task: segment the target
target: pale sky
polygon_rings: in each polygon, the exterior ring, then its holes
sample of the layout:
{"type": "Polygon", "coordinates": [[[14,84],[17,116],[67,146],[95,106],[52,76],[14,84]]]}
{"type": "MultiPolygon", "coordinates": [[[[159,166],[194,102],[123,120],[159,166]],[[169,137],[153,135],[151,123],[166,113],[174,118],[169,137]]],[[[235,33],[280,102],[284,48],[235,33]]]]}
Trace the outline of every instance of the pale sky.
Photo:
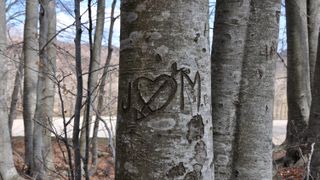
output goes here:
{"type": "MultiPolygon", "coordinates": [[[[57,30],[59,31],[69,26],[71,27],[63,31],[58,35],[58,40],[72,43],[75,35],[74,26],[70,26],[74,23],[73,10],[73,0],[57,0],[58,5],[57,14],[57,30]]],[[[20,16],[20,18],[10,21],[8,29],[11,36],[13,35],[22,36],[23,32],[23,26],[24,16],[20,16]]],[[[286,44],[285,23],[284,8],[282,5],[282,15],[280,19],[279,43],[278,48],[279,51],[286,49],[286,44]]],[[[103,43],[107,44],[108,38],[110,19],[109,19],[111,11],[111,1],[107,1],[106,6],[106,15],[104,36],[103,43]]],[[[119,17],[116,21],[114,28],[113,45],[119,48],[120,42],[119,43],[120,32],[120,20],[119,17]]],[[[88,20],[87,1],[85,0],[81,2],[82,23],[88,27],[88,20]]],[[[213,28],[214,18],[214,8],[215,0],[210,0],[210,12],[212,12],[210,19],[210,27],[213,28]]],[[[21,3],[17,4],[8,14],[12,14],[17,11],[23,11],[25,7],[22,0],[21,3]]],[[[88,42],[88,31],[84,28],[82,39],[84,43],[88,42]]],[[[115,16],[120,15],[120,1],[118,0],[117,5],[115,11],[115,16]]],[[[96,13],[96,4],[94,4],[92,10],[93,20],[95,20],[96,13]]],[[[210,34],[210,39],[212,39],[212,30],[210,34]]],[[[93,23],[95,27],[95,21],[93,23]]]]}

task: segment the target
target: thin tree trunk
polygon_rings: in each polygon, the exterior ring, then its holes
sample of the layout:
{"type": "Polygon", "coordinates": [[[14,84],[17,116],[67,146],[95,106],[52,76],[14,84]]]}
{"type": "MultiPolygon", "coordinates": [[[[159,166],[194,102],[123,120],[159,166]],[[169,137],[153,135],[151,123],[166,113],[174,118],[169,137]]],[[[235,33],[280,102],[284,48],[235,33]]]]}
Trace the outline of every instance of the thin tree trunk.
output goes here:
{"type": "Polygon", "coordinates": [[[28,172],[30,172],[32,166],[33,158],[33,121],[36,104],[36,93],[38,70],[38,64],[39,60],[38,51],[38,40],[37,42],[38,35],[37,31],[38,23],[38,0],[27,0],[26,3],[26,10],[24,32],[24,43],[23,47],[24,55],[24,79],[23,102],[23,116],[24,122],[25,144],[25,161],[28,167],[28,172]]]}
{"type": "Polygon", "coordinates": [[[39,70],[37,92],[37,102],[35,115],[34,134],[34,140],[33,138],[34,147],[33,166],[34,164],[33,172],[33,176],[37,179],[47,179],[47,172],[54,170],[53,160],[52,156],[50,122],[52,121],[53,115],[54,84],[52,80],[55,74],[55,63],[56,53],[54,45],[55,25],[55,1],[50,0],[44,0],[40,2],[41,7],[40,12],[40,36],[39,40],[40,54],[39,70]]]}
{"type": "Polygon", "coordinates": [[[196,179],[213,180],[213,150],[211,109],[210,66],[209,44],[208,39],[209,32],[208,19],[208,0],[176,1],[160,0],[146,1],[142,0],[122,1],[121,10],[121,32],[118,112],[116,150],[116,179],[196,179]]]}
{"type": "Polygon", "coordinates": [[[244,50],[246,38],[247,26],[249,18],[250,8],[250,1],[246,0],[241,3],[233,3],[223,0],[217,0],[216,5],[216,9],[212,53],[212,97],[213,125],[214,149],[215,179],[232,179],[235,145],[234,145],[237,121],[237,108],[239,105],[239,94],[242,70],[242,64],[244,56],[244,50]]]}
{"type": "Polygon", "coordinates": [[[75,174],[74,172],[75,178],[76,180],[80,180],[82,176],[81,169],[81,156],[79,139],[80,127],[80,119],[82,103],[83,87],[82,69],[81,56],[81,36],[82,32],[81,27],[80,3],[81,0],[74,0],[74,6],[75,4],[74,10],[75,14],[76,30],[75,44],[76,70],[77,87],[77,91],[75,107],[75,112],[73,132],[73,137],[74,159],[74,166],[75,174]]]}
{"type": "MultiPolygon", "coordinates": [[[[98,0],[97,9],[97,17],[95,34],[94,39],[93,54],[94,60],[93,69],[98,69],[100,65],[101,57],[101,46],[102,42],[104,25],[105,17],[105,0],[98,0]]],[[[92,169],[96,169],[97,163],[97,136],[98,132],[99,120],[96,120],[95,124],[94,125],[92,143],[92,169]]],[[[94,87],[97,86],[98,74],[99,73],[93,73],[91,76],[96,78],[92,81],[96,83],[94,87]]],[[[111,17],[112,15],[112,11],[111,11],[111,17]]],[[[99,102],[99,97],[98,100],[99,102]]]]}
{"type": "Polygon", "coordinates": [[[94,40],[93,44],[90,45],[90,50],[92,47],[92,55],[90,56],[91,60],[90,65],[88,83],[88,97],[90,94],[90,102],[86,107],[84,115],[85,119],[83,122],[81,130],[80,143],[81,153],[85,155],[85,145],[86,145],[85,141],[86,133],[87,135],[85,126],[88,125],[89,135],[90,131],[92,122],[92,114],[91,116],[92,110],[88,113],[89,106],[96,104],[94,103],[93,103],[97,93],[98,78],[101,58],[101,48],[103,35],[105,16],[105,0],[99,0],[97,6],[97,14],[96,29],[94,35],[94,40]]]}
{"type": "Polygon", "coordinates": [[[6,44],[7,46],[6,37],[6,29],[5,6],[5,2],[0,0],[0,68],[0,84],[1,82],[0,91],[0,180],[16,180],[20,178],[15,168],[13,159],[11,142],[9,130],[8,117],[8,112],[6,100],[7,94],[7,88],[8,72],[9,70],[6,65],[7,59],[4,53],[6,53],[6,44]]]}
{"type": "Polygon", "coordinates": [[[23,65],[22,58],[19,58],[20,62],[18,66],[18,68],[15,75],[14,85],[11,97],[11,101],[9,115],[9,124],[10,136],[12,136],[12,128],[15,117],[16,119],[17,104],[19,100],[19,93],[21,86],[21,82],[23,75],[23,65]]]}
{"type": "MultiPolygon", "coordinates": [[[[46,79],[46,86],[47,90],[46,93],[47,115],[48,117],[45,126],[49,128],[51,128],[51,125],[54,114],[53,115],[54,106],[55,88],[55,84],[53,80],[53,76],[54,78],[56,74],[56,49],[55,45],[56,41],[56,5],[56,0],[49,0],[48,5],[48,32],[47,46],[48,64],[47,69],[49,74],[47,74],[46,79]]],[[[50,130],[46,128],[44,131],[44,143],[45,147],[44,149],[45,155],[44,160],[48,169],[52,171],[53,171],[55,170],[55,166],[53,160],[54,159],[51,138],[51,132],[50,130]]]]}
{"type": "MultiPolygon", "coordinates": [[[[85,176],[85,180],[89,180],[89,173],[88,169],[89,157],[89,141],[90,135],[91,119],[92,121],[91,114],[91,105],[93,102],[92,94],[94,91],[95,86],[96,82],[92,82],[96,79],[93,79],[93,70],[96,70],[94,66],[96,66],[95,60],[93,56],[93,43],[92,34],[93,30],[92,13],[91,5],[92,1],[88,0],[88,13],[89,25],[88,30],[90,51],[89,49],[89,67],[88,80],[87,84],[88,84],[86,101],[87,101],[83,123],[83,127],[81,131],[82,133],[81,132],[82,137],[86,137],[84,143],[81,143],[81,135],[80,138],[80,150],[81,152],[81,145],[85,145],[83,149],[84,149],[84,153],[80,152],[84,156],[83,164],[84,164],[83,170],[84,168],[85,176]]],[[[95,78],[97,78],[97,74],[95,74],[95,78]]],[[[99,66],[99,64],[96,65],[99,66]]]]}
{"type": "Polygon", "coordinates": [[[297,149],[291,147],[296,147],[304,141],[303,136],[307,127],[309,117],[311,101],[310,76],[309,62],[308,41],[307,9],[307,0],[286,0],[286,9],[287,31],[287,39],[288,47],[287,51],[288,57],[287,81],[288,119],[286,143],[288,148],[288,156],[293,158],[297,149]]]}
{"type": "Polygon", "coordinates": [[[46,96],[45,94],[46,88],[45,84],[47,73],[48,61],[48,57],[46,51],[46,47],[44,47],[47,41],[48,27],[48,20],[47,13],[48,1],[44,0],[40,2],[40,9],[39,18],[40,22],[39,43],[39,48],[40,50],[39,55],[40,59],[39,62],[39,66],[37,92],[37,101],[34,120],[35,120],[34,124],[33,141],[33,163],[32,174],[34,178],[38,180],[47,179],[47,175],[45,171],[45,167],[43,147],[44,146],[43,139],[44,139],[43,134],[45,127],[45,122],[48,117],[46,113],[47,113],[47,109],[45,101],[46,96]]]}

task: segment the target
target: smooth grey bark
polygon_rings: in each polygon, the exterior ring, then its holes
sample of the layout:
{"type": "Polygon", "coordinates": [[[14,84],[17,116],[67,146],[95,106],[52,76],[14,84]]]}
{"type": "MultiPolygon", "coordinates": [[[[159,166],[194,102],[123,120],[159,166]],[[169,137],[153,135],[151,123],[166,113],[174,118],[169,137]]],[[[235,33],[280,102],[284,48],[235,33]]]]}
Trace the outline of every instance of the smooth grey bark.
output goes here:
{"type": "Polygon", "coordinates": [[[215,179],[272,179],[272,114],[275,70],[278,30],[280,10],[280,0],[274,1],[252,1],[230,2],[219,0],[216,5],[216,13],[212,54],[212,78],[213,132],[215,164],[215,179]]]}
{"type": "Polygon", "coordinates": [[[49,0],[48,5],[48,11],[47,9],[49,22],[48,23],[48,38],[46,46],[47,46],[48,62],[47,71],[48,69],[46,80],[46,86],[47,90],[46,94],[47,114],[48,117],[45,126],[49,127],[44,130],[44,134],[45,156],[44,160],[45,160],[47,168],[48,168],[53,171],[55,170],[55,166],[53,160],[54,159],[51,138],[51,132],[48,128],[51,128],[51,123],[54,115],[53,112],[54,108],[55,86],[53,79],[56,75],[56,58],[57,54],[55,45],[56,41],[56,32],[57,34],[56,27],[56,0],[49,0]]]}
{"type": "MultiPolygon", "coordinates": [[[[97,69],[100,67],[101,55],[101,46],[102,42],[104,25],[105,15],[105,0],[98,0],[97,9],[97,14],[96,27],[94,39],[94,43],[93,54],[95,61],[95,65],[98,65],[93,69],[97,69]]],[[[99,119],[97,117],[94,123],[93,136],[91,141],[92,147],[92,169],[95,170],[97,165],[98,154],[97,151],[98,151],[97,146],[97,139],[99,123],[99,119]]],[[[114,9],[112,5],[111,17],[111,21],[113,15],[114,9]]],[[[97,81],[97,78],[94,80],[97,81]]],[[[100,112],[98,112],[99,114],[100,116],[100,112]]],[[[110,40],[111,39],[107,40],[110,41],[110,40]]],[[[98,100],[99,102],[99,97],[98,100]]]]}
{"type": "Polygon", "coordinates": [[[92,52],[89,73],[90,71],[90,74],[88,80],[88,95],[86,96],[91,96],[90,101],[86,107],[84,114],[85,119],[82,124],[80,139],[80,146],[81,154],[85,154],[86,139],[85,138],[87,133],[86,132],[86,125],[88,125],[89,135],[90,131],[92,122],[92,110],[88,113],[89,106],[95,105],[94,101],[97,93],[98,78],[101,58],[101,48],[103,35],[105,16],[105,0],[98,0],[97,9],[96,28],[95,30],[93,43],[91,49],[92,47],[92,52]]]}
{"type": "Polygon", "coordinates": [[[24,122],[25,144],[25,161],[28,167],[28,172],[29,174],[32,166],[33,158],[33,120],[35,111],[36,103],[36,93],[38,70],[39,55],[38,54],[38,35],[37,31],[38,23],[38,0],[27,0],[26,3],[26,10],[24,30],[24,43],[23,47],[24,57],[24,78],[23,101],[23,116],[24,122]]]}
{"type": "Polygon", "coordinates": [[[268,180],[272,179],[272,133],[273,107],[275,76],[275,70],[276,66],[278,37],[280,9],[280,0],[274,1],[251,1],[250,6],[250,14],[246,38],[245,51],[242,67],[241,85],[239,94],[238,121],[237,128],[234,170],[235,179],[255,179],[268,180]]]}
{"type": "Polygon", "coordinates": [[[17,104],[19,100],[19,93],[21,86],[21,82],[23,75],[23,66],[22,57],[19,58],[20,64],[19,62],[18,68],[15,75],[14,85],[13,90],[11,96],[11,100],[9,114],[9,125],[10,137],[12,134],[12,130],[13,122],[16,117],[16,110],[17,104]]]}
{"type": "Polygon", "coordinates": [[[239,105],[239,94],[242,69],[242,64],[244,56],[244,49],[246,41],[246,34],[250,11],[250,1],[246,0],[241,3],[237,2],[230,3],[229,1],[221,0],[216,0],[216,9],[212,53],[212,95],[213,127],[214,162],[215,166],[215,179],[232,179],[235,145],[234,146],[237,120],[237,108],[239,105]]]}
{"type": "MultiPolygon", "coordinates": [[[[314,75],[314,79],[312,95],[312,102],[311,106],[309,122],[308,129],[308,140],[309,144],[315,143],[314,148],[310,165],[311,175],[314,180],[320,180],[320,137],[319,133],[320,123],[320,111],[319,113],[320,105],[320,53],[320,47],[318,47],[317,62],[316,60],[314,75]]],[[[320,39],[318,35],[318,42],[320,42],[320,39]]]]}
{"type": "Polygon", "coordinates": [[[8,112],[6,100],[7,94],[7,90],[8,72],[9,70],[6,65],[7,59],[5,55],[7,42],[6,41],[6,29],[5,8],[5,4],[4,0],[0,1],[0,68],[0,84],[1,82],[0,91],[0,180],[13,180],[20,179],[14,165],[10,135],[9,131],[8,116],[8,112]]]}
{"type": "Polygon", "coordinates": [[[45,92],[46,91],[45,80],[47,75],[46,73],[48,65],[48,57],[47,57],[45,45],[47,40],[48,26],[48,20],[47,13],[48,1],[44,0],[40,2],[39,1],[40,7],[39,20],[40,24],[39,41],[39,60],[37,92],[37,100],[34,121],[33,144],[33,152],[32,175],[36,180],[47,179],[47,175],[45,169],[44,155],[43,148],[44,145],[43,140],[44,139],[43,134],[45,127],[42,127],[46,124],[45,122],[47,118],[46,111],[47,110],[45,100],[46,97],[45,92]]]}
{"type": "Polygon", "coordinates": [[[176,1],[160,0],[146,1],[142,0],[123,0],[121,6],[121,32],[118,113],[116,144],[116,179],[197,179],[210,180],[214,179],[213,166],[213,151],[211,106],[210,69],[210,61],[208,37],[209,33],[208,18],[208,0],[176,1]]]}
{"type": "Polygon", "coordinates": [[[42,0],[40,3],[41,7],[40,12],[40,33],[39,42],[40,52],[39,71],[38,76],[37,97],[37,101],[35,115],[34,133],[33,140],[34,145],[33,164],[32,172],[33,176],[37,179],[48,179],[47,173],[54,170],[53,160],[52,156],[50,123],[53,117],[54,93],[54,84],[52,79],[55,75],[56,53],[55,46],[54,48],[56,26],[55,13],[55,0],[42,0]]]}
{"type": "Polygon", "coordinates": [[[307,12],[307,0],[286,0],[286,11],[287,33],[287,57],[288,55],[287,82],[288,119],[286,143],[289,151],[288,155],[293,154],[295,150],[289,147],[294,147],[304,141],[303,138],[308,122],[310,110],[311,100],[309,54],[308,35],[307,12]]]}
{"type": "Polygon", "coordinates": [[[309,54],[309,58],[310,74],[311,90],[312,92],[312,88],[314,76],[313,76],[315,69],[315,65],[317,57],[318,42],[318,38],[320,25],[320,1],[318,0],[307,0],[308,29],[308,36],[309,54]]]}

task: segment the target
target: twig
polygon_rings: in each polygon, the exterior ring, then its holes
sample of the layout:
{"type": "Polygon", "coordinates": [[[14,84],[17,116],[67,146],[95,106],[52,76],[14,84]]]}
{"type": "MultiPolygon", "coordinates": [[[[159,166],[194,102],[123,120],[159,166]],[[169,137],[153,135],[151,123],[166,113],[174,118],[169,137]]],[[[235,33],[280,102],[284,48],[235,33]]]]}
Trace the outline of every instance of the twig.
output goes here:
{"type": "Polygon", "coordinates": [[[310,167],[311,159],[313,154],[314,148],[315,143],[312,143],[311,147],[311,151],[309,157],[307,168],[307,175],[306,180],[309,180],[310,172],[310,167]]]}

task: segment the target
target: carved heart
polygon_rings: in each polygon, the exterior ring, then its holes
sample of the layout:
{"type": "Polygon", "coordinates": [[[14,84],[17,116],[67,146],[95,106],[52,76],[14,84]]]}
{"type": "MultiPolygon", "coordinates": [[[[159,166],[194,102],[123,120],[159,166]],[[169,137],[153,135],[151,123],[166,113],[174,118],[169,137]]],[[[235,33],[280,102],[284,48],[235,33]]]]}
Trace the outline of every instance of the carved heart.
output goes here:
{"type": "Polygon", "coordinates": [[[163,109],[169,105],[175,94],[177,89],[177,84],[175,80],[175,79],[170,76],[166,75],[160,75],[154,80],[148,79],[150,78],[142,77],[137,79],[137,83],[138,87],[137,87],[140,99],[143,101],[145,107],[149,108],[152,112],[154,112],[163,109]]]}

